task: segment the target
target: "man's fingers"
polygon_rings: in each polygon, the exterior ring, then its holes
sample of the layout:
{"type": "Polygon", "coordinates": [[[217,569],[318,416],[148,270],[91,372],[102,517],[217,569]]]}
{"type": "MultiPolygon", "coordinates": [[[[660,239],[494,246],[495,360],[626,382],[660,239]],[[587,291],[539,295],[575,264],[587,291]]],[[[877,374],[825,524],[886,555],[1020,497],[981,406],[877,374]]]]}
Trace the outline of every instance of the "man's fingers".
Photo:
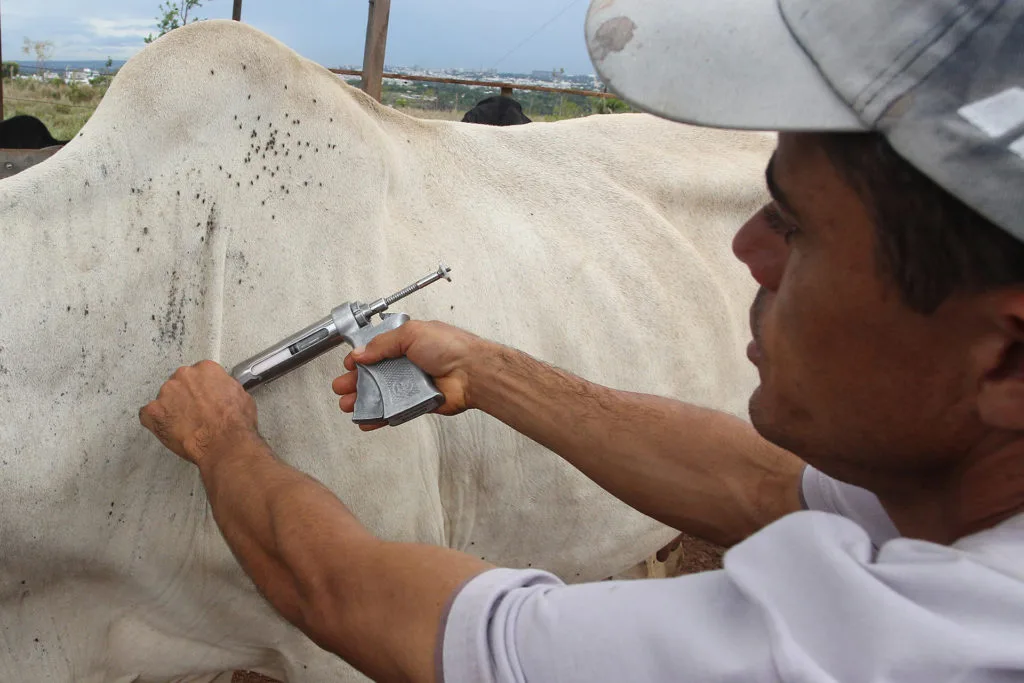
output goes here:
{"type": "Polygon", "coordinates": [[[367,365],[376,363],[386,358],[397,358],[405,355],[407,343],[409,328],[416,321],[410,321],[397,329],[381,334],[373,338],[365,347],[353,349],[350,355],[355,362],[367,365]]]}
{"type": "Polygon", "coordinates": [[[339,406],[341,411],[345,413],[349,413],[353,412],[356,399],[356,395],[351,393],[344,395],[339,399],[339,406]]]}
{"type": "Polygon", "coordinates": [[[152,401],[141,409],[139,413],[139,418],[141,423],[146,429],[150,431],[161,441],[165,441],[166,433],[166,429],[164,423],[166,416],[166,412],[162,405],[157,401],[152,401]]]}
{"type": "Polygon", "coordinates": [[[395,358],[404,355],[404,344],[405,335],[402,329],[411,323],[406,323],[403,327],[377,336],[367,345],[353,349],[344,359],[344,366],[349,372],[336,378],[332,383],[332,388],[335,393],[340,395],[349,394],[355,392],[357,383],[356,363],[370,365],[386,358],[395,358]]]}
{"type": "Polygon", "coordinates": [[[155,401],[153,401],[140,408],[138,415],[140,423],[148,430],[153,431],[153,427],[155,419],[152,412],[155,410],[157,405],[155,401]]]}
{"type": "Polygon", "coordinates": [[[351,394],[355,392],[357,384],[357,375],[355,371],[351,371],[334,379],[332,383],[332,389],[336,395],[340,395],[351,394]]]}
{"type": "Polygon", "coordinates": [[[194,368],[208,372],[212,372],[219,375],[227,374],[225,369],[219,364],[209,359],[204,359],[192,365],[194,368]]]}
{"type": "MultiPolygon", "coordinates": [[[[339,399],[339,407],[342,412],[347,413],[352,413],[354,410],[354,406],[357,398],[355,394],[346,394],[339,399]]],[[[362,424],[358,427],[363,431],[372,431],[387,425],[370,425],[362,424]]]]}

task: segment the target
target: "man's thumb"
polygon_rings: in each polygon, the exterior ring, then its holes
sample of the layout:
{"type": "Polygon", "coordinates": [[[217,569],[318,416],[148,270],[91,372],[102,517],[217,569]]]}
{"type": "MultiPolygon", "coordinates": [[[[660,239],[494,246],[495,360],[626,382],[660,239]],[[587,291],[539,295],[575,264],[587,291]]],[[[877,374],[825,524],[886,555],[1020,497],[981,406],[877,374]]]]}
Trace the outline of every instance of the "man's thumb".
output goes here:
{"type": "Polygon", "coordinates": [[[364,365],[370,365],[386,358],[394,358],[402,356],[400,329],[383,333],[375,337],[366,345],[353,349],[351,353],[353,360],[364,365]]]}

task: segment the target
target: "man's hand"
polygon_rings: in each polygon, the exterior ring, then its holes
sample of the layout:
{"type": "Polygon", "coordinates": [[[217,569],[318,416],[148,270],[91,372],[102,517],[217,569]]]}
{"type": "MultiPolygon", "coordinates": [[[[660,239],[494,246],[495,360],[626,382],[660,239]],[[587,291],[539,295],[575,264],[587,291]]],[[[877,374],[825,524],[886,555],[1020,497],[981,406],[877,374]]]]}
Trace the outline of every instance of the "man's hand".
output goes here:
{"type": "Polygon", "coordinates": [[[375,538],[328,488],[276,458],[257,432],[256,404],[237,381],[212,361],[180,368],[162,387],[157,398],[140,411],[140,421],[176,454],[197,464],[215,520],[233,554],[274,608],[321,647],[337,654],[375,681],[433,681],[436,669],[435,655],[444,609],[458,588],[472,577],[493,567],[480,559],[449,549],[423,544],[385,543],[375,538]]]}
{"type": "Polygon", "coordinates": [[[197,465],[207,455],[243,438],[259,437],[257,430],[257,412],[255,403],[238,382],[219,365],[209,360],[179,368],[161,388],[156,399],[141,409],[139,414],[140,422],[155,435],[168,448],[181,457],[197,465]]]}
{"type": "MultiPolygon", "coordinates": [[[[339,403],[342,412],[353,412],[356,399],[356,362],[368,365],[384,359],[404,356],[433,378],[447,401],[435,411],[444,415],[455,415],[472,407],[469,367],[473,361],[480,358],[497,345],[455,327],[439,322],[409,321],[395,330],[377,336],[365,347],[353,350],[343,361],[349,372],[336,378],[332,385],[333,391],[341,396],[339,403]]],[[[378,426],[360,425],[365,432],[374,429],[378,426]]]]}

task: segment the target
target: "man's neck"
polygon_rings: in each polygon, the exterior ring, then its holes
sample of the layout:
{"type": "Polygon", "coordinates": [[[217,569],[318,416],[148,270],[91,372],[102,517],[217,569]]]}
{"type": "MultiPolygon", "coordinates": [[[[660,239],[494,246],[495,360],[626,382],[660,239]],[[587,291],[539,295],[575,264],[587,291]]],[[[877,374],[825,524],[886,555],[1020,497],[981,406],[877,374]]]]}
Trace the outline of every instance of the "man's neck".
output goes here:
{"type": "Polygon", "coordinates": [[[880,500],[901,535],[948,545],[961,538],[994,526],[1024,511],[1024,437],[1019,435],[1007,436],[1003,434],[983,442],[975,452],[944,472],[928,476],[908,477],[905,485],[899,485],[877,492],[880,500]]]}

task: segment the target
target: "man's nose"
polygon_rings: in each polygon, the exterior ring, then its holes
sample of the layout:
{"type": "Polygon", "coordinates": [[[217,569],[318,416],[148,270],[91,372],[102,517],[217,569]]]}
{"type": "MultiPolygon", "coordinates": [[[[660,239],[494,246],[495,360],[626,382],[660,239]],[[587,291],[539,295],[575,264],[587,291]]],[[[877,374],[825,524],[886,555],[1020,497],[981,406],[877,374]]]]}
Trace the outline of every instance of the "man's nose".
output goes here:
{"type": "Polygon", "coordinates": [[[789,253],[789,248],[784,237],[771,227],[761,210],[752,216],[739,230],[735,236],[732,245],[733,251],[737,258],[749,267],[752,277],[763,287],[774,292],[778,289],[789,253]]]}

